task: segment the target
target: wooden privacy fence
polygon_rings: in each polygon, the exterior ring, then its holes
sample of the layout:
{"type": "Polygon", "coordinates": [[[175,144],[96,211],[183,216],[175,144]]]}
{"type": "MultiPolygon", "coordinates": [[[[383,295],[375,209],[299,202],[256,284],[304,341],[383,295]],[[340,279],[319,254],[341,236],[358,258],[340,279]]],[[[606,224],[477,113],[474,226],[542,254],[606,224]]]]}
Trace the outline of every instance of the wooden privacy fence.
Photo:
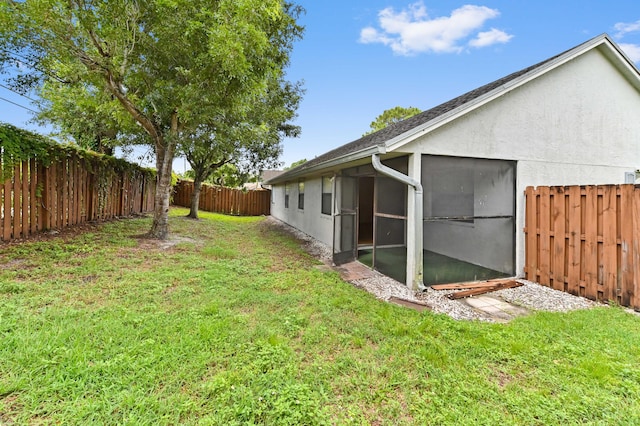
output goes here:
{"type": "Polygon", "coordinates": [[[533,187],[526,188],[525,261],[525,278],[553,288],[595,300],[614,301],[621,305],[640,310],[640,186],[628,185],[533,187]]]}
{"type": "MultiPolygon", "coordinates": [[[[218,186],[214,186],[203,184],[201,190],[199,201],[199,209],[206,211],[232,215],[247,216],[270,215],[271,190],[251,190],[245,191],[218,186]]],[[[194,189],[194,182],[182,180],[176,184],[173,200],[175,205],[186,207],[190,207],[192,194],[194,189]]]]}
{"type": "Polygon", "coordinates": [[[59,229],[87,222],[105,220],[120,216],[128,216],[153,211],[155,191],[155,179],[154,174],[131,165],[118,171],[118,164],[122,164],[121,160],[108,161],[102,156],[95,155],[95,161],[91,158],[92,154],[82,156],[73,149],[60,147],[64,150],[64,155],[46,160],[36,158],[20,161],[11,160],[5,151],[0,164],[0,212],[0,240],[5,241],[27,237],[32,234],[50,229],[59,229]]]}

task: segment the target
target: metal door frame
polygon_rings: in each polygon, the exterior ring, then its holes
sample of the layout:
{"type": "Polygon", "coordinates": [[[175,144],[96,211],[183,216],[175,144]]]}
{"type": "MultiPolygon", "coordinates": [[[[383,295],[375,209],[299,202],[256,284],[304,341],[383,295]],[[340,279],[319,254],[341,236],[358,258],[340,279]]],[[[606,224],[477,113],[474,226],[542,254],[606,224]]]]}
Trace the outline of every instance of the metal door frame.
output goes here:
{"type": "Polygon", "coordinates": [[[358,224],[358,178],[354,176],[336,175],[334,182],[334,198],[335,202],[334,206],[333,223],[333,263],[338,265],[357,260],[358,224]],[[345,202],[344,182],[349,182],[352,186],[350,206],[344,208],[345,202]],[[351,221],[353,230],[350,232],[344,232],[345,228],[346,218],[351,221]],[[345,241],[345,236],[350,239],[350,244],[343,244],[345,241]],[[350,246],[345,251],[342,246],[350,246]]]}

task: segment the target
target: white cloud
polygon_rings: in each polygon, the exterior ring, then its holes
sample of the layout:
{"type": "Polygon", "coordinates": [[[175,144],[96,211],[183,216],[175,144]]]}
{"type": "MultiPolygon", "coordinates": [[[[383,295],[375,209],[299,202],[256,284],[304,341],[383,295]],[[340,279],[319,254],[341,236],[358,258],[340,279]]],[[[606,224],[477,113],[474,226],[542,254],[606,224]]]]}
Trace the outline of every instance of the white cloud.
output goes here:
{"type": "Polygon", "coordinates": [[[513,36],[502,31],[494,28],[493,27],[490,31],[478,33],[476,37],[468,43],[470,46],[479,48],[488,46],[499,43],[507,43],[513,36]]]}
{"type": "Polygon", "coordinates": [[[636,63],[640,62],[640,45],[634,44],[619,44],[619,46],[632,61],[636,63]]]}
{"type": "Polygon", "coordinates": [[[379,33],[376,29],[371,27],[368,27],[361,30],[360,42],[365,43],[372,43],[379,42],[385,44],[391,44],[391,39],[379,33]]]}
{"type": "Polygon", "coordinates": [[[452,11],[450,16],[430,18],[426,8],[422,2],[417,2],[398,12],[391,7],[381,10],[378,14],[380,30],[373,27],[367,27],[361,30],[360,43],[381,43],[391,47],[396,54],[409,55],[426,52],[461,52],[467,44],[474,47],[484,47],[497,43],[507,43],[512,36],[502,31],[495,29],[485,32],[476,33],[484,24],[488,20],[498,17],[500,11],[483,6],[466,5],[452,11]],[[471,41],[467,41],[468,37],[476,35],[471,41]]]}
{"type": "Polygon", "coordinates": [[[630,23],[616,23],[613,28],[618,32],[614,35],[618,38],[622,38],[625,35],[629,33],[638,32],[640,31],[640,20],[630,23]]]}

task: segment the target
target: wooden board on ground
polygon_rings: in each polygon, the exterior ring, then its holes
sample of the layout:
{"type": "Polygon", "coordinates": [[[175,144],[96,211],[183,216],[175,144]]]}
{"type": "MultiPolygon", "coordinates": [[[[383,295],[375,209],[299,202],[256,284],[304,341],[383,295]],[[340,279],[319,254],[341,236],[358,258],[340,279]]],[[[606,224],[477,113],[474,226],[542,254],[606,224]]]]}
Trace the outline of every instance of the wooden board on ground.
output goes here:
{"type": "Polygon", "coordinates": [[[481,281],[465,282],[461,283],[441,284],[433,285],[430,287],[434,290],[451,290],[470,289],[477,288],[492,287],[501,283],[513,281],[513,279],[492,279],[494,280],[481,281]]]}
{"type": "Polygon", "coordinates": [[[424,303],[416,301],[409,300],[393,296],[390,296],[389,302],[402,306],[410,308],[421,312],[427,310],[432,310],[430,306],[424,303]]]}
{"type": "Polygon", "coordinates": [[[468,290],[449,294],[447,297],[451,299],[458,299],[487,293],[504,289],[518,287],[524,285],[521,283],[519,283],[513,280],[496,283],[492,286],[475,288],[468,290]]]}

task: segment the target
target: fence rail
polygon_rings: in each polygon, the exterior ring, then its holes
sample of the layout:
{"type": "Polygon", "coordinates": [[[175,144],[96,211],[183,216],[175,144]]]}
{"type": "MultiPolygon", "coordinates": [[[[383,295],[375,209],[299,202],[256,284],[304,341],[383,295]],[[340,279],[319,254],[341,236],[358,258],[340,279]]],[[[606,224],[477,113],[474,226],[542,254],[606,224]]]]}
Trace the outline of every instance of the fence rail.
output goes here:
{"type": "Polygon", "coordinates": [[[553,288],[595,300],[614,301],[621,305],[640,310],[640,186],[626,185],[528,187],[525,192],[526,202],[525,245],[525,278],[553,288]]]}
{"type": "MultiPolygon", "coordinates": [[[[271,190],[253,190],[245,191],[218,186],[211,186],[203,183],[199,200],[199,210],[233,215],[246,216],[270,215],[271,190]]],[[[174,204],[178,206],[190,207],[194,186],[194,182],[180,180],[175,187],[174,198],[174,204]]]]}
{"type": "Polygon", "coordinates": [[[10,174],[5,172],[4,176],[10,175],[0,186],[0,240],[5,241],[27,237],[33,234],[47,230],[64,228],[87,222],[107,220],[116,217],[145,213],[153,210],[155,190],[155,179],[152,175],[134,169],[117,172],[108,163],[104,164],[99,161],[92,161],[77,154],[67,152],[65,156],[46,162],[33,158],[8,166],[6,162],[0,162],[0,176],[2,176],[2,167],[10,167],[10,174]]]}

